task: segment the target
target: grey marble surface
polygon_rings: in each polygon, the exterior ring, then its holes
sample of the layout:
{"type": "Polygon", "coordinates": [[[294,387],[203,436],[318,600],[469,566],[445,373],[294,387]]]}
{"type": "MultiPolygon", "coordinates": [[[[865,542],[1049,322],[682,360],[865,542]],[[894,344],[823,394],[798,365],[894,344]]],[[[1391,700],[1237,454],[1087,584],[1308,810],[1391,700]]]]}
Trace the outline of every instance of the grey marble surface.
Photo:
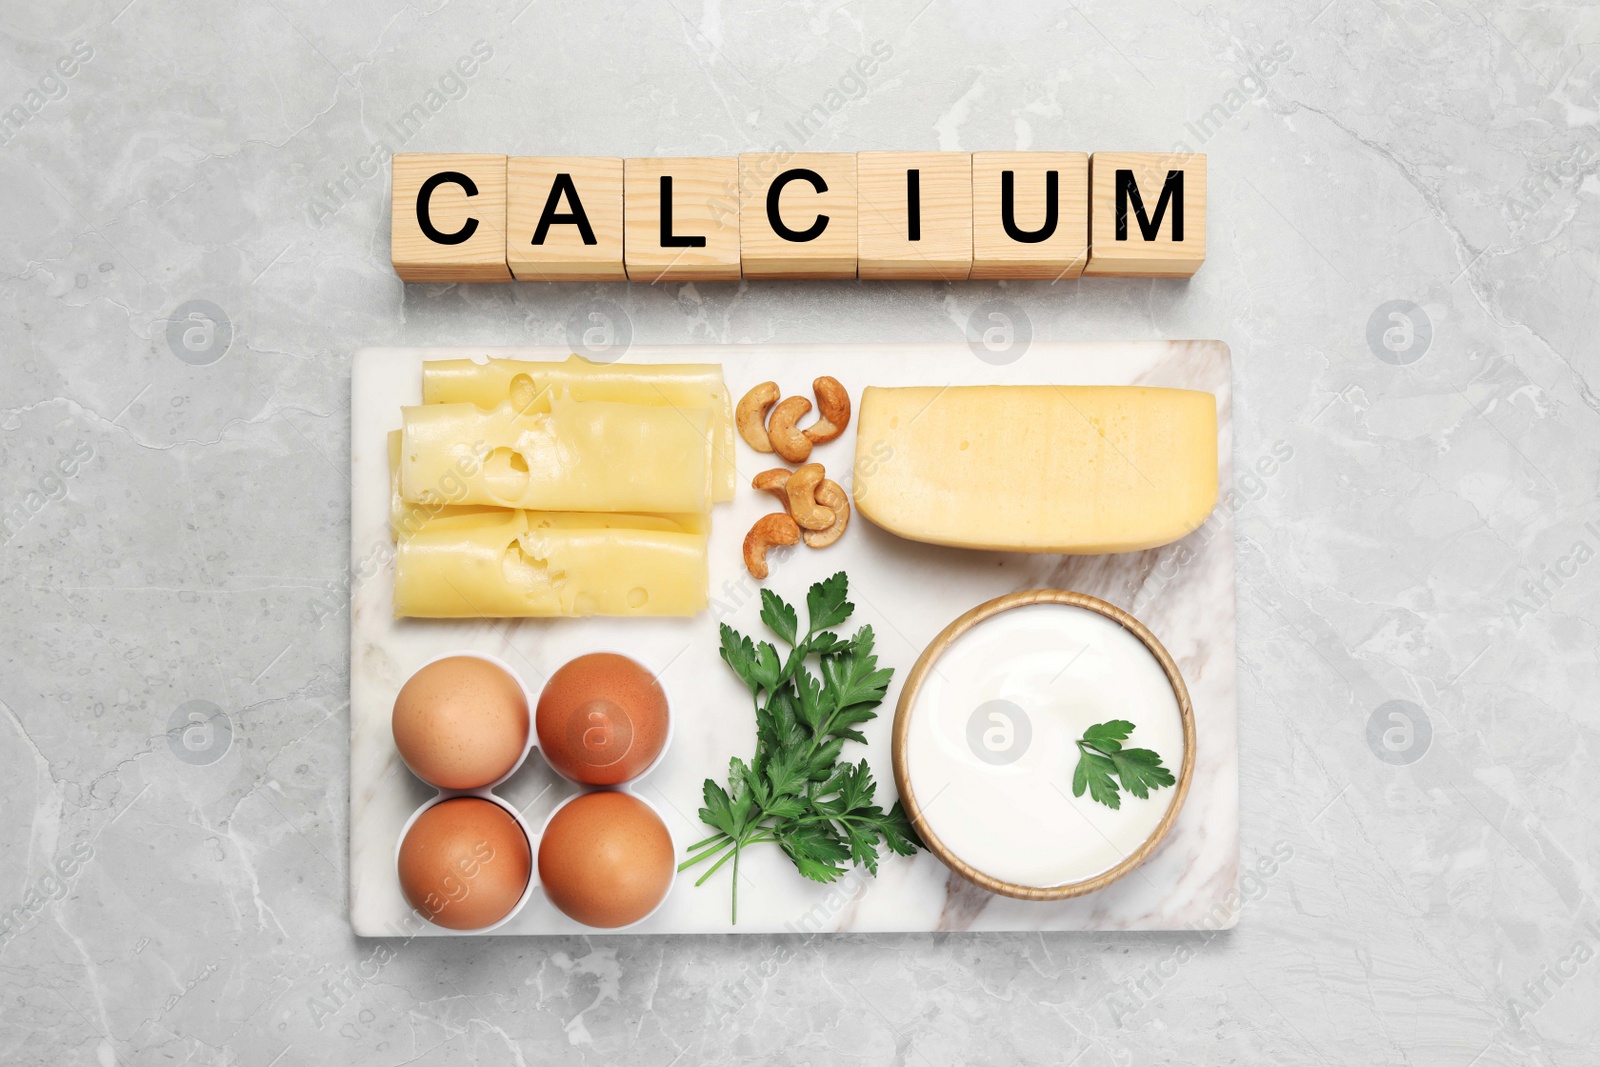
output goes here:
{"type": "Polygon", "coordinates": [[[0,12],[0,509],[0,650],[0,1063],[161,1064],[677,1062],[1575,1064],[1593,1063],[1600,948],[1595,817],[1600,418],[1595,350],[1600,11],[1592,6],[1377,2],[857,4],[423,2],[185,4],[172,0],[15,2],[0,12]],[[1242,823],[1246,896],[1238,929],[1223,934],[363,941],[350,935],[346,907],[348,355],[360,345],[561,343],[598,308],[640,342],[957,340],[992,300],[1039,339],[1222,337],[1235,353],[1242,823]],[[402,287],[387,265],[386,159],[401,115],[417,116],[406,149],[596,154],[726,154],[783,144],[811,148],[1193,148],[1210,154],[1210,260],[1192,282],[773,284],[660,288],[402,287]],[[867,78],[853,72],[874,47],[888,54],[867,78]]]}

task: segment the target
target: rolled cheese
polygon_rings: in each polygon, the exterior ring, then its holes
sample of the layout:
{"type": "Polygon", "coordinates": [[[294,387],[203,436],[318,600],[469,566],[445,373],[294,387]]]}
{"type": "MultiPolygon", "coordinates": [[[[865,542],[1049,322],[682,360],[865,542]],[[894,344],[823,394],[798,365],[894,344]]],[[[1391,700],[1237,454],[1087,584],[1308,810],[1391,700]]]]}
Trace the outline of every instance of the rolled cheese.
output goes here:
{"type": "Polygon", "coordinates": [[[622,511],[652,513],[708,512],[712,497],[708,409],[577,400],[556,395],[548,412],[517,414],[509,400],[489,412],[468,403],[402,407],[401,494],[406,503],[426,503],[442,497],[452,503],[554,511],[622,511]]]}
{"type": "Polygon", "coordinates": [[[574,355],[562,362],[540,362],[493,358],[481,363],[471,359],[425,361],[422,370],[423,404],[471,403],[490,410],[509,400],[520,414],[549,410],[550,399],[559,392],[579,401],[598,400],[637,404],[710,409],[714,501],[733,500],[737,482],[731,397],[718,364],[599,364],[574,355]]]}
{"type": "MultiPolygon", "coordinates": [[[[402,432],[397,430],[389,433],[388,442],[391,477],[390,510],[390,531],[392,540],[411,535],[429,524],[468,525],[482,521],[485,516],[504,516],[508,509],[485,505],[462,505],[449,503],[446,497],[436,496],[423,503],[407,503],[401,494],[399,463],[402,432]]],[[[531,528],[662,530],[701,534],[709,533],[709,515],[701,513],[651,515],[616,512],[518,512],[524,515],[531,528]]]]}
{"type": "Polygon", "coordinates": [[[461,618],[591,616],[691,616],[704,609],[708,601],[707,539],[704,534],[676,530],[569,525],[514,511],[501,511],[496,514],[434,522],[397,541],[394,592],[395,617],[461,618]]]}
{"type": "Polygon", "coordinates": [[[866,388],[861,395],[853,491],[858,512],[886,530],[912,540],[977,549],[1074,554],[1116,553],[1152,548],[1180,539],[1203,524],[1217,498],[1218,455],[1216,403],[1213,394],[1189,390],[1127,386],[979,386],[961,387],[866,388]]]}
{"type": "Polygon", "coordinates": [[[453,504],[442,494],[431,495],[425,502],[417,503],[407,502],[402,495],[400,485],[400,462],[402,431],[396,430],[388,433],[388,446],[390,470],[390,527],[391,541],[413,533],[427,523],[465,516],[479,516],[500,513],[507,509],[487,505],[471,505],[453,504]]]}

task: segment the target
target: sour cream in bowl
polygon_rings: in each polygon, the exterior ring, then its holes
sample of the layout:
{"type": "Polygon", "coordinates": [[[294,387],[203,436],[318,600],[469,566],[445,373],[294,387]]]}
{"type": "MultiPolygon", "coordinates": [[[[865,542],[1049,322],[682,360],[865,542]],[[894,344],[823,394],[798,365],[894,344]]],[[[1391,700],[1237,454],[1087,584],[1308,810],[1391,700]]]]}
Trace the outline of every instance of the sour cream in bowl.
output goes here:
{"type": "Polygon", "coordinates": [[[1188,791],[1195,751],[1194,719],[1186,687],[1175,663],[1151,632],[1123,610],[1088,595],[1058,590],[1030,590],[990,600],[955,620],[922,652],[902,691],[894,725],[893,760],[899,795],[924,842],[948,867],[985,889],[1020,899],[1055,900],[1096,891],[1130,872],[1154,852],[1175,822],[1188,791]],[[1171,785],[1113,789],[1117,807],[1096,799],[1092,787],[1075,796],[1075,775],[1080,761],[1106,758],[1081,744],[1091,728],[1104,723],[1132,724],[1121,740],[1104,747],[1154,751],[1171,777],[1171,785]]]}

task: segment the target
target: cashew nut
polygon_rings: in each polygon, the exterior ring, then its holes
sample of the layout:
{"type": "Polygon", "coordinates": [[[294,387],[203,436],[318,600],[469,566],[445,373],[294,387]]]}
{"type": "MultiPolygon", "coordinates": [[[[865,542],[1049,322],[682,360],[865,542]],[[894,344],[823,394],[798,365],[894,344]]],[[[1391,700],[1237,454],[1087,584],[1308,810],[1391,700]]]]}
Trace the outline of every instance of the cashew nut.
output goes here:
{"type": "Polygon", "coordinates": [[[838,438],[848,426],[851,415],[851,403],[848,393],[838,380],[830,376],[816,378],[813,387],[817,399],[818,419],[803,431],[806,438],[814,444],[822,444],[838,438]]]}
{"type": "Polygon", "coordinates": [[[815,498],[836,516],[831,525],[822,530],[807,529],[803,534],[806,545],[811,548],[825,548],[838,540],[848,525],[850,514],[850,506],[847,495],[840,485],[829,479],[825,479],[816,487],[815,498]]]}
{"type": "Polygon", "coordinates": [[[794,520],[786,513],[773,513],[760,518],[747,534],[743,544],[744,562],[750,574],[758,580],[764,580],[769,572],[766,556],[769,548],[775,546],[793,546],[800,540],[800,531],[794,520]]]}
{"type": "Polygon", "coordinates": [[[736,425],[743,440],[756,452],[769,453],[774,451],[765,426],[768,411],[779,400],[780,390],[776,383],[769,381],[755,386],[739,401],[736,410],[736,425]]]}
{"type": "Polygon", "coordinates": [[[786,468],[775,468],[760,473],[751,481],[752,488],[772,493],[787,509],[788,503],[788,497],[786,487],[792,472],[786,468]]]}
{"type": "Polygon", "coordinates": [[[786,495],[789,513],[801,527],[808,531],[823,531],[831,527],[835,520],[835,513],[831,508],[818,503],[814,497],[817,486],[825,480],[825,471],[823,465],[816,463],[807,463],[796,470],[787,480],[786,495]]]}
{"type": "Polygon", "coordinates": [[[812,443],[797,427],[798,421],[812,409],[811,401],[799,396],[786,398],[772,410],[767,427],[767,434],[772,450],[789,463],[804,463],[811,453],[812,443]]]}

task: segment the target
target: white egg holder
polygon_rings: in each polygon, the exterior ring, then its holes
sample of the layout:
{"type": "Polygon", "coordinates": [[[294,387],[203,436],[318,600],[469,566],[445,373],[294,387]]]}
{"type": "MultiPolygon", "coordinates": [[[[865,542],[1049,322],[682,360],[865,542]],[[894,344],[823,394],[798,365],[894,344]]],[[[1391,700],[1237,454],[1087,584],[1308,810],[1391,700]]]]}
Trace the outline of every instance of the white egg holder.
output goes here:
{"type": "MultiPolygon", "coordinates": [[[[539,845],[553,820],[567,805],[587,795],[600,792],[621,792],[640,801],[656,815],[672,840],[674,856],[679,848],[666,816],[655,803],[631,788],[659,766],[671,746],[676,718],[672,696],[656,670],[637,656],[614,648],[596,648],[593,652],[614,654],[628,659],[653,674],[666,696],[667,728],[660,750],[645,768],[618,785],[597,786],[569,777],[539,751],[542,762],[552,772],[578,790],[563,798],[546,816],[535,835],[530,822],[517,807],[495,791],[517,774],[534,750],[539,750],[535,726],[537,695],[518,672],[501,658],[475,649],[460,649],[438,654],[417,667],[408,678],[440,660],[459,657],[475,658],[497,667],[515,682],[523,695],[528,716],[528,742],[509,770],[487,785],[470,789],[448,789],[435,785],[399,756],[407,771],[419,781],[435,790],[435,795],[423,802],[406,820],[395,842],[393,871],[397,880],[401,845],[423,813],[449,800],[473,797],[490,802],[508,813],[526,838],[531,861],[528,882],[514,907],[494,924],[466,931],[437,925],[423,912],[413,906],[411,915],[437,933],[455,936],[489,935],[512,922],[541,888],[539,876],[539,845]]],[[[608,933],[623,932],[648,921],[666,902],[677,882],[675,878],[662,898],[651,911],[628,925],[603,928],[608,933]]]]}
{"type": "MultiPolygon", "coordinates": [[[[730,923],[731,864],[698,888],[705,865],[680,872],[660,911],[631,930],[637,935],[858,932],[1195,930],[1231,927],[1240,911],[1234,519],[1277,473],[1262,467],[1276,452],[1258,441],[1241,461],[1235,487],[1231,355],[1221,341],[1052,341],[1037,335],[1004,352],[965,343],[632,345],[619,357],[630,364],[719,362],[733,398],[769,379],[789,394],[808,394],[813,377],[837,377],[857,403],[866,386],[1025,385],[1132,385],[1200,389],[1217,396],[1221,498],[1211,518],[1189,538],[1147,553],[1073,557],[972,551],[919,544],[891,536],[857,513],[837,545],[775,553],[770,580],[757,584],[742,567],[742,538],[773,501],[747,484],[771,459],[739,446],[740,489],[712,514],[709,551],[711,609],[693,618],[395,619],[393,613],[394,550],[389,528],[388,433],[400,426],[400,406],[421,403],[421,365],[431,359],[565,360],[570,349],[558,346],[389,348],[360,350],[352,357],[351,464],[350,919],[358,936],[455,935],[413,918],[396,879],[394,849],[399,832],[424,796],[395,751],[390,722],[395,695],[415,666],[453,648],[500,656],[531,682],[585,652],[625,646],[627,655],[651,666],[673,697],[671,756],[629,788],[664,815],[673,840],[686,844],[714,833],[699,820],[703,780],[726,781],[730,757],[750,758],[756,739],[749,692],[717,655],[719,622],[752,637],[768,637],[758,618],[762,584],[801,609],[809,585],[841,570],[848,574],[855,611],[846,628],[873,625],[881,663],[896,671],[878,718],[861,728],[868,744],[847,746],[851,760],[867,759],[884,806],[895,801],[890,739],[896,703],[916,658],[947,624],[981,602],[1025,588],[1067,589],[1093,596],[1129,611],[1153,632],[1176,660],[1193,698],[1197,743],[1192,789],[1167,839],[1133,875],[1080,898],[1049,902],[1021,901],[987,893],[948,870],[932,853],[884,857],[874,878],[854,869],[832,885],[805,880],[775,845],[746,849],[738,867],[738,923],[730,923]]],[[[538,824],[574,787],[540,761],[525,766],[501,792],[538,824]]],[[[497,935],[589,936],[612,932],[579,925],[536,892],[497,935]]],[[[843,435],[813,455],[836,477],[850,474],[858,427],[854,419],[843,435]]]]}

